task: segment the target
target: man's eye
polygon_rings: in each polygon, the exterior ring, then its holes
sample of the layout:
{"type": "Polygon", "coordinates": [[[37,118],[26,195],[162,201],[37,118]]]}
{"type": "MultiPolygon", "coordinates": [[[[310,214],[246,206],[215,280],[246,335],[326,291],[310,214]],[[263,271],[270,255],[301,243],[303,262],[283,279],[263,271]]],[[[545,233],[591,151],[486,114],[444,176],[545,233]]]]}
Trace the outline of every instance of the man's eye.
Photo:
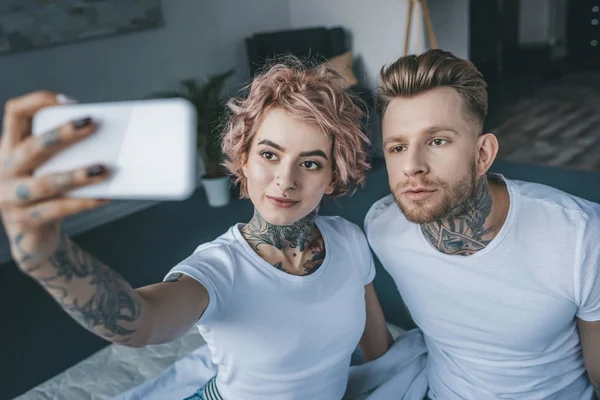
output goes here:
{"type": "Polygon", "coordinates": [[[436,146],[440,146],[446,143],[447,141],[444,139],[437,138],[432,141],[432,144],[436,146]]]}

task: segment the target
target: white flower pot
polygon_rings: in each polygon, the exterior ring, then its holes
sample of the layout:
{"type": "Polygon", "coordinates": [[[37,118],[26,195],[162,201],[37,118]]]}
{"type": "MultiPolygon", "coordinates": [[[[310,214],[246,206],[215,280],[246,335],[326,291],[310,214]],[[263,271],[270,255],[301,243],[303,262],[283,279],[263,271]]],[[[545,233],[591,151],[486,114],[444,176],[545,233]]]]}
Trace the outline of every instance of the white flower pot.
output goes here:
{"type": "Polygon", "coordinates": [[[212,207],[221,207],[226,205],[230,203],[231,198],[230,189],[230,181],[229,177],[225,176],[226,177],[212,178],[202,178],[202,185],[204,188],[207,198],[208,204],[212,207]]]}

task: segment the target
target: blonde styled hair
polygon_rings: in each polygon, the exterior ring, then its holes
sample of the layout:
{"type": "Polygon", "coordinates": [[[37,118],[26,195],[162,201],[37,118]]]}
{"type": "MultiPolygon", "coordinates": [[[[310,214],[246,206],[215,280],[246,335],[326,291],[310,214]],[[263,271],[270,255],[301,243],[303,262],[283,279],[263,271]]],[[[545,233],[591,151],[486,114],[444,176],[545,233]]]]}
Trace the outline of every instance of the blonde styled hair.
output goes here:
{"type": "Polygon", "coordinates": [[[470,61],[457,57],[449,52],[438,49],[433,49],[418,55],[410,55],[401,57],[389,66],[384,66],[380,72],[378,91],[378,110],[382,118],[391,99],[398,97],[411,97],[438,87],[444,86],[454,88],[462,99],[465,107],[466,116],[474,120],[482,130],[487,115],[488,99],[486,84],[482,75],[470,61]]]}
{"type": "Polygon", "coordinates": [[[325,65],[317,66],[304,65],[297,57],[288,56],[271,63],[262,73],[255,77],[249,87],[249,92],[246,98],[234,98],[227,103],[231,112],[222,136],[222,148],[225,158],[223,164],[234,178],[235,183],[239,184],[242,198],[248,196],[247,182],[242,170],[247,158],[253,139],[266,112],[275,108],[281,108],[290,115],[310,124],[317,126],[332,139],[333,176],[332,180],[334,189],[331,196],[335,197],[348,193],[352,185],[361,186],[364,182],[365,176],[370,167],[367,156],[368,137],[362,132],[361,123],[364,113],[353,101],[353,97],[344,89],[343,78],[334,70],[325,65]]]}

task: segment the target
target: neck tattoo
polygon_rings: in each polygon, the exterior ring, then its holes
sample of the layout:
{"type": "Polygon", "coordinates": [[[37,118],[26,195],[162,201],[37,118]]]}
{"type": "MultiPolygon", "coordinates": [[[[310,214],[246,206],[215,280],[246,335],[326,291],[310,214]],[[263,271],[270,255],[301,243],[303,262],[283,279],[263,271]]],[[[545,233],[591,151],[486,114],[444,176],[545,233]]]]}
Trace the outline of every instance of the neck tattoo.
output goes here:
{"type": "Polygon", "coordinates": [[[271,245],[279,250],[291,248],[298,248],[300,252],[304,251],[306,245],[310,243],[312,233],[317,213],[316,210],[291,225],[281,226],[271,224],[264,219],[256,209],[252,220],[242,229],[242,234],[256,251],[261,244],[271,245]]]}
{"type": "Polygon", "coordinates": [[[472,196],[466,201],[455,208],[450,217],[437,220],[428,224],[421,225],[421,229],[427,239],[440,251],[446,254],[467,256],[473,254],[487,246],[493,238],[494,226],[484,228],[485,222],[492,210],[493,200],[488,185],[487,177],[482,177],[476,183],[472,196]]]}

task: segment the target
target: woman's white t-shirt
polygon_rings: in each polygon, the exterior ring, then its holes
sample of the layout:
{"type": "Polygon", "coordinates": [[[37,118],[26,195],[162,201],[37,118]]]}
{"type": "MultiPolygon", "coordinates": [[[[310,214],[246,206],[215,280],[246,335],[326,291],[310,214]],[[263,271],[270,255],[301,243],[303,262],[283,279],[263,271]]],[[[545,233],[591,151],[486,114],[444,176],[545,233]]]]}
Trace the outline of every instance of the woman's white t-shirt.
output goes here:
{"type": "Polygon", "coordinates": [[[223,397],[228,400],[276,399],[281,400],[304,399],[341,399],[346,389],[351,356],[363,333],[366,319],[364,287],[374,279],[375,271],[372,256],[364,234],[358,226],[340,217],[318,216],[315,222],[323,237],[326,255],[322,265],[312,274],[305,276],[291,275],[276,268],[260,257],[245,240],[240,231],[242,224],[236,224],[216,240],[199,246],[193,254],[172,269],[169,273],[180,272],[193,278],[206,287],[210,298],[208,306],[196,325],[211,350],[213,362],[218,366],[217,387],[223,397]]]}

